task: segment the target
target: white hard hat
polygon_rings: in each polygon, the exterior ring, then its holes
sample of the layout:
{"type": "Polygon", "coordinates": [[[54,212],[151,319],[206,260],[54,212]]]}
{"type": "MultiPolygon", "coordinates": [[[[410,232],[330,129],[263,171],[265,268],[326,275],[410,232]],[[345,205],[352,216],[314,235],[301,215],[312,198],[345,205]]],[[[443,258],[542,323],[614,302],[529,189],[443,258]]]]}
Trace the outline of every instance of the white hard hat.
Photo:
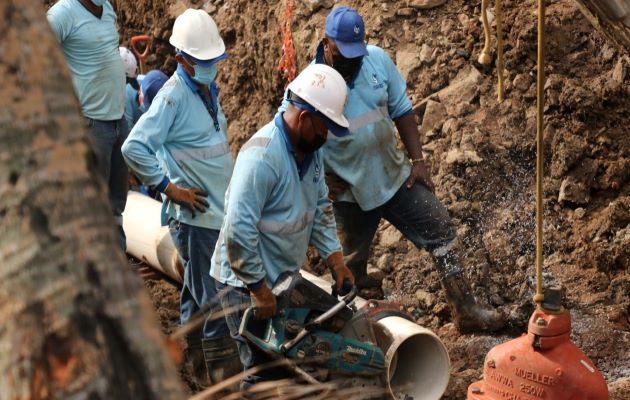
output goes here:
{"type": "Polygon", "coordinates": [[[225,45],[220,35],[216,24],[210,15],[202,10],[188,9],[176,18],[169,41],[174,47],[195,58],[201,60],[208,60],[216,58],[225,53],[225,45]]]}
{"type": "Polygon", "coordinates": [[[135,57],[131,51],[125,47],[119,47],[119,51],[123,62],[125,74],[127,78],[137,78],[137,62],[135,57]]]}
{"type": "Polygon", "coordinates": [[[347,96],[347,88],[346,83],[342,76],[333,68],[325,64],[309,64],[288,86],[288,90],[306,102],[325,117],[331,121],[334,125],[327,124],[330,131],[337,136],[345,136],[348,132],[349,122],[343,114],[347,96]]]}

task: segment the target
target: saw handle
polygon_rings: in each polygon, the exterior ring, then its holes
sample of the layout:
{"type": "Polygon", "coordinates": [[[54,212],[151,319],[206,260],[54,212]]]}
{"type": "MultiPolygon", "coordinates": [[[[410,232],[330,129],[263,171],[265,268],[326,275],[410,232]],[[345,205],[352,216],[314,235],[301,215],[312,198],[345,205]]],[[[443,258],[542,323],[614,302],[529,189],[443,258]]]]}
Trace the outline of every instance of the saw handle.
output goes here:
{"type": "Polygon", "coordinates": [[[149,45],[150,37],[147,35],[139,35],[131,37],[131,48],[133,52],[139,60],[140,68],[140,72],[144,74],[145,72],[145,61],[148,55],[149,49],[149,45]],[[140,51],[140,48],[138,46],[143,43],[143,51],[140,51]]]}
{"type": "Polygon", "coordinates": [[[285,354],[305,337],[308,333],[314,329],[321,327],[322,323],[330,319],[352,302],[356,296],[358,291],[357,287],[353,285],[349,293],[340,300],[340,301],[307,325],[292,339],[283,343],[280,348],[285,354]]]}

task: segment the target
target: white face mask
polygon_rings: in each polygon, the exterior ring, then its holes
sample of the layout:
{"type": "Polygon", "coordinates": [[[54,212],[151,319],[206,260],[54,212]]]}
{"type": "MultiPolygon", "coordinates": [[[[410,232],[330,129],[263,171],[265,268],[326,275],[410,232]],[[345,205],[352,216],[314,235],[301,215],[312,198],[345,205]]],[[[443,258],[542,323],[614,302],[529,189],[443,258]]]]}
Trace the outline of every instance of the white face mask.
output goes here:
{"type": "Polygon", "coordinates": [[[97,6],[103,6],[106,2],[108,0],[91,0],[91,2],[97,6]]]}

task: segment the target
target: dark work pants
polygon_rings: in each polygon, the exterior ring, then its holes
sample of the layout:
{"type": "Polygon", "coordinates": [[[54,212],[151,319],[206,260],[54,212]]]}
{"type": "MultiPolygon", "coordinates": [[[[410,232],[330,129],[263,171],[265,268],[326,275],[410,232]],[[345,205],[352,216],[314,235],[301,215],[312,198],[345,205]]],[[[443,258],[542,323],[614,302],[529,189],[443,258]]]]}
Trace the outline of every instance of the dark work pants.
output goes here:
{"type": "Polygon", "coordinates": [[[417,247],[433,251],[441,247],[449,245],[455,237],[455,231],[448,212],[436,196],[422,184],[417,183],[408,190],[405,183],[388,202],[372,210],[364,211],[355,203],[349,202],[337,202],[333,203],[339,238],[342,244],[345,261],[347,265],[353,273],[359,287],[367,278],[367,265],[370,247],[381,218],[386,219],[417,247]]]}
{"type": "Polygon", "coordinates": [[[212,318],[212,312],[220,309],[220,303],[218,298],[214,279],[210,275],[210,262],[219,234],[218,230],[205,228],[186,224],[171,218],[169,222],[170,234],[177,249],[184,262],[184,279],[180,299],[180,321],[182,325],[188,322],[199,310],[210,302],[215,302],[209,311],[203,327],[203,337],[208,338],[217,338],[230,335],[224,318],[212,318]]]}

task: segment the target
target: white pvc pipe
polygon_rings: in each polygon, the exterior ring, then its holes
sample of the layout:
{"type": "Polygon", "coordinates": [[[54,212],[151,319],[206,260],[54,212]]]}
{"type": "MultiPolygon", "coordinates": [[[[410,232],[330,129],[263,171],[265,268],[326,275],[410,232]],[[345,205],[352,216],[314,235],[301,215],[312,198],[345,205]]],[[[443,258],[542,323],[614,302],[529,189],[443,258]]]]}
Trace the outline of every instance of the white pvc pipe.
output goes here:
{"type": "MultiPolygon", "coordinates": [[[[389,316],[378,321],[393,338],[393,341],[385,354],[385,362],[390,394],[394,399],[439,400],[447,387],[450,375],[450,361],[446,347],[435,333],[403,318],[396,316],[389,316]]],[[[331,283],[306,271],[300,270],[301,275],[327,292],[331,293],[331,283]]],[[[360,297],[355,297],[355,305],[360,308],[368,302],[360,297]]]]}
{"type": "MultiPolygon", "coordinates": [[[[449,379],[450,362],[446,348],[440,339],[431,331],[401,317],[391,316],[377,321],[394,339],[385,354],[385,362],[388,379],[388,388],[393,399],[438,400],[446,389],[449,379]]],[[[131,254],[173,278],[181,282],[183,274],[177,253],[167,228],[160,225],[161,203],[137,192],[129,192],[124,217],[124,227],[127,238],[127,251],[131,254]]],[[[327,292],[331,293],[331,283],[306,271],[300,270],[301,275],[327,292]]],[[[360,308],[368,302],[360,297],[356,297],[353,303],[360,308]]]]}
{"type": "Polygon", "coordinates": [[[183,282],[183,266],[171,238],[168,227],[160,225],[161,203],[149,197],[137,192],[129,191],[126,206],[123,215],[123,226],[126,236],[127,252],[179,282],[183,282]]]}

